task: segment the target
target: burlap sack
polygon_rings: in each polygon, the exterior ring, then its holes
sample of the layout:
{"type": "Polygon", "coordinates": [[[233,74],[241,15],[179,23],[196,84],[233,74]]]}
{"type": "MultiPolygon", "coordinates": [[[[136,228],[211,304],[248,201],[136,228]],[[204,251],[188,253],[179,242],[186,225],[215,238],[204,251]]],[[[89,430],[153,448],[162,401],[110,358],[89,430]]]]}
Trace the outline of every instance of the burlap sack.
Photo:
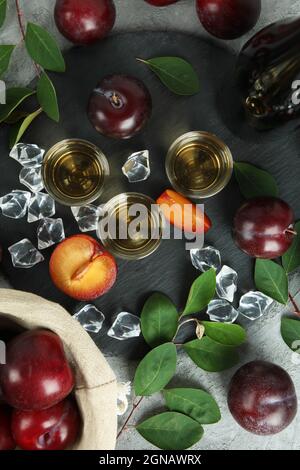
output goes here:
{"type": "Polygon", "coordinates": [[[76,380],[75,394],[81,413],[83,423],[80,437],[73,450],[109,450],[114,449],[116,441],[117,425],[117,385],[115,376],[101,353],[92,340],[79,323],[75,320],[59,305],[48,301],[38,296],[23,292],[10,289],[0,289],[0,313],[2,320],[8,319],[26,329],[41,327],[51,330],[59,335],[64,344],[66,352],[75,372],[76,380]]]}

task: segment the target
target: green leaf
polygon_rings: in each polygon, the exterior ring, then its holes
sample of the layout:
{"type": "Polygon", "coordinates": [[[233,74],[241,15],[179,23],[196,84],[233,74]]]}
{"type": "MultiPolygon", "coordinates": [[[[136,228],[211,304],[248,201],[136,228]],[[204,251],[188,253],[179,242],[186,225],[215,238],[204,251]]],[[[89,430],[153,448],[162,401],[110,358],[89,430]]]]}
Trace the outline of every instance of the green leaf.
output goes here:
{"type": "Polygon", "coordinates": [[[189,417],[179,413],[173,412],[164,412],[164,413],[151,417],[138,425],[136,429],[147,441],[159,448],[165,450],[183,450],[192,446],[202,438],[204,431],[201,425],[189,417]]]}
{"type": "Polygon", "coordinates": [[[206,336],[219,343],[230,346],[238,346],[245,342],[246,338],[246,333],[244,329],[240,325],[234,324],[230,324],[215,322],[204,321],[200,322],[205,326],[205,332],[206,336]]]}
{"type": "Polygon", "coordinates": [[[30,114],[21,121],[14,125],[11,129],[9,141],[10,148],[11,148],[20,141],[20,140],[30,125],[37,116],[42,113],[42,109],[39,109],[34,112],[30,114]]]}
{"type": "Polygon", "coordinates": [[[176,308],[170,299],[166,296],[159,293],[155,293],[146,301],[141,314],[141,325],[142,333],[146,342],[152,347],[154,347],[172,340],[176,333],[178,325],[178,314],[176,308]]]}
{"type": "Polygon", "coordinates": [[[147,65],[160,79],[164,85],[174,93],[180,95],[193,95],[199,92],[200,88],[199,78],[195,71],[189,62],[179,57],[156,57],[148,60],[138,59],[141,62],[147,65]]]}
{"type": "Polygon", "coordinates": [[[148,353],[139,364],[136,371],[134,379],[134,388],[136,396],[149,396],[163,389],[169,382],[175,373],[177,356],[176,347],[173,343],[167,343],[157,347],[148,353]]]}
{"type": "Polygon", "coordinates": [[[0,45],[0,76],[7,70],[10,61],[11,55],[15,47],[14,45],[0,45]]]}
{"type": "Polygon", "coordinates": [[[6,16],[7,4],[7,0],[0,0],[0,27],[2,27],[5,21],[6,16]]]}
{"type": "Polygon", "coordinates": [[[27,98],[36,92],[28,88],[21,88],[17,87],[15,88],[11,88],[7,90],[6,95],[6,104],[0,106],[0,123],[6,121],[7,119],[20,104],[27,98]]]}
{"type": "Polygon", "coordinates": [[[194,281],[190,290],[188,298],[187,303],[183,312],[183,315],[186,315],[198,313],[206,307],[214,296],[216,288],[216,271],[212,268],[201,275],[194,281]]]}
{"type": "Polygon", "coordinates": [[[296,269],[300,266],[300,221],[298,221],[295,225],[295,230],[297,233],[290,248],[288,250],[283,256],[282,259],[283,266],[286,272],[290,273],[296,269]]]}
{"type": "Polygon", "coordinates": [[[296,352],[300,354],[300,321],[298,320],[291,319],[286,317],[282,317],[281,322],[281,334],[284,341],[288,346],[291,349],[296,352]]]}
{"type": "Polygon", "coordinates": [[[48,117],[57,122],[59,121],[59,111],[56,93],[54,86],[52,82],[46,73],[43,73],[40,77],[38,82],[37,89],[37,96],[39,103],[44,111],[48,117]]]}
{"type": "Polygon", "coordinates": [[[276,197],[278,194],[278,187],[276,182],[274,178],[266,171],[262,170],[251,164],[243,162],[235,162],[234,166],[234,170],[235,176],[239,185],[240,190],[244,196],[244,197],[248,199],[256,197],[265,196],[272,196],[276,197]]]}
{"type": "Polygon", "coordinates": [[[32,23],[28,23],[26,32],[25,43],[27,50],[29,54],[33,60],[44,68],[44,69],[56,72],[65,72],[65,62],[61,52],[55,40],[45,29],[38,25],[32,23]]]}
{"type": "Polygon", "coordinates": [[[192,418],[200,424],[210,424],[218,422],[221,418],[220,410],[214,398],[208,393],[202,390],[190,388],[174,388],[164,390],[163,393],[168,409],[174,411],[182,413],[192,418]]]}
{"type": "Polygon", "coordinates": [[[282,266],[271,260],[257,259],[255,267],[255,283],[258,290],[262,292],[266,295],[279,302],[279,303],[286,304],[288,300],[288,279],[287,275],[282,266]]]}
{"type": "Polygon", "coordinates": [[[239,357],[235,347],[223,345],[216,342],[207,336],[205,336],[200,340],[198,339],[185,343],[184,348],[189,356],[197,366],[209,372],[219,372],[232,367],[239,362],[239,357]]]}

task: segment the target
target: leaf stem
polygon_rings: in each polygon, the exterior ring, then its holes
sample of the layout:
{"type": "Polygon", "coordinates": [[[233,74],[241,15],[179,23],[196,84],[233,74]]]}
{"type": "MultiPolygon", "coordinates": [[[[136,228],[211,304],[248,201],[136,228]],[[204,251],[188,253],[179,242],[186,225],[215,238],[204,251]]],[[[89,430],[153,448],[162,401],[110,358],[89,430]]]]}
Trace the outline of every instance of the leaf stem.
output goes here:
{"type": "MultiPolygon", "coordinates": [[[[15,0],[16,9],[17,13],[18,22],[22,38],[25,43],[25,41],[26,34],[23,22],[24,15],[19,3],[19,0],[15,0]]],[[[33,60],[34,68],[35,66],[37,76],[39,77],[41,72],[39,66],[33,60]]]]}
{"type": "Polygon", "coordinates": [[[298,316],[300,316],[300,310],[294,298],[291,294],[290,292],[289,294],[289,298],[295,310],[296,311],[294,313],[298,316]]]}
{"type": "Polygon", "coordinates": [[[136,410],[137,409],[144,398],[144,396],[142,396],[138,401],[137,403],[133,403],[132,409],[131,410],[123,425],[117,435],[117,439],[119,439],[119,438],[127,426],[131,418],[136,410]]]}
{"type": "Polygon", "coordinates": [[[136,57],[136,60],[140,62],[148,65],[148,61],[145,60],[140,58],[136,57]]]}

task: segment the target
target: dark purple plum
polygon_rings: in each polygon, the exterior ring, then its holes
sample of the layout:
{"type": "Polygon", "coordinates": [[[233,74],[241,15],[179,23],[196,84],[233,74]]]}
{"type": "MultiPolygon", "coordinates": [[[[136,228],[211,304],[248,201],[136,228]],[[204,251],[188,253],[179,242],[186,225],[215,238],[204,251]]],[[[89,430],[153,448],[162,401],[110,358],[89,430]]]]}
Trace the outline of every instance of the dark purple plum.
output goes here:
{"type": "Polygon", "coordinates": [[[61,34],[75,44],[86,45],[93,43],[106,37],[114,26],[116,14],[114,4],[112,0],[57,0],[55,5],[54,16],[57,27],[61,34]]]}
{"type": "Polygon", "coordinates": [[[250,256],[257,258],[272,259],[283,255],[291,245],[294,237],[294,215],[292,210],[288,204],[282,200],[274,197],[262,197],[252,199],[242,205],[235,215],[234,221],[233,234],[235,241],[239,248],[250,256]]]}
{"type": "Polygon", "coordinates": [[[203,26],[210,34],[221,39],[226,39],[228,40],[237,38],[243,35],[253,28],[258,21],[261,11],[261,0],[197,0],[196,3],[197,12],[200,20],[203,26]]]}
{"type": "Polygon", "coordinates": [[[257,360],[248,363],[243,366],[236,372],[231,381],[228,396],[228,404],[230,411],[237,422],[249,432],[260,435],[270,435],[275,434],[283,430],[291,423],[295,416],[297,411],[297,399],[294,385],[289,375],[285,370],[278,366],[269,362],[257,360]]]}
{"type": "Polygon", "coordinates": [[[140,131],[145,125],[151,115],[152,105],[151,95],[145,85],[137,78],[125,75],[112,75],[104,78],[91,93],[88,105],[88,116],[91,123],[98,132],[108,137],[119,139],[127,139],[132,137],[140,131]]]}

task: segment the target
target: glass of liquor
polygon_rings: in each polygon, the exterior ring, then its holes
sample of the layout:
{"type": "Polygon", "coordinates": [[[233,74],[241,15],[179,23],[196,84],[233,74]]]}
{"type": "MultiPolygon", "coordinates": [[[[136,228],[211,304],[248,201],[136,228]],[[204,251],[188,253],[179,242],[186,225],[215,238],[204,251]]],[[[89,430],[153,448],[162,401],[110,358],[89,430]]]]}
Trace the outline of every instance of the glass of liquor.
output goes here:
{"type": "Polygon", "coordinates": [[[190,198],[200,199],[210,197],[220,192],[228,183],[232,175],[233,167],[233,158],[230,150],[225,143],[213,134],[202,131],[192,131],[181,136],[171,145],[166,158],[166,171],[170,182],[176,191],[190,198]]]}
{"type": "Polygon", "coordinates": [[[104,188],[105,181],[109,174],[109,165],[105,156],[101,150],[93,144],[87,141],[79,139],[67,139],[55,144],[44,156],[42,168],[42,175],[45,187],[47,191],[55,200],[64,205],[71,206],[79,206],[91,203],[99,198],[104,188]]]}
{"type": "Polygon", "coordinates": [[[102,216],[100,220],[97,233],[104,247],[117,257],[129,260],[135,260],[145,258],[154,252],[160,246],[162,235],[163,220],[159,209],[154,200],[144,194],[129,192],[120,194],[111,199],[103,208],[102,216]]]}

